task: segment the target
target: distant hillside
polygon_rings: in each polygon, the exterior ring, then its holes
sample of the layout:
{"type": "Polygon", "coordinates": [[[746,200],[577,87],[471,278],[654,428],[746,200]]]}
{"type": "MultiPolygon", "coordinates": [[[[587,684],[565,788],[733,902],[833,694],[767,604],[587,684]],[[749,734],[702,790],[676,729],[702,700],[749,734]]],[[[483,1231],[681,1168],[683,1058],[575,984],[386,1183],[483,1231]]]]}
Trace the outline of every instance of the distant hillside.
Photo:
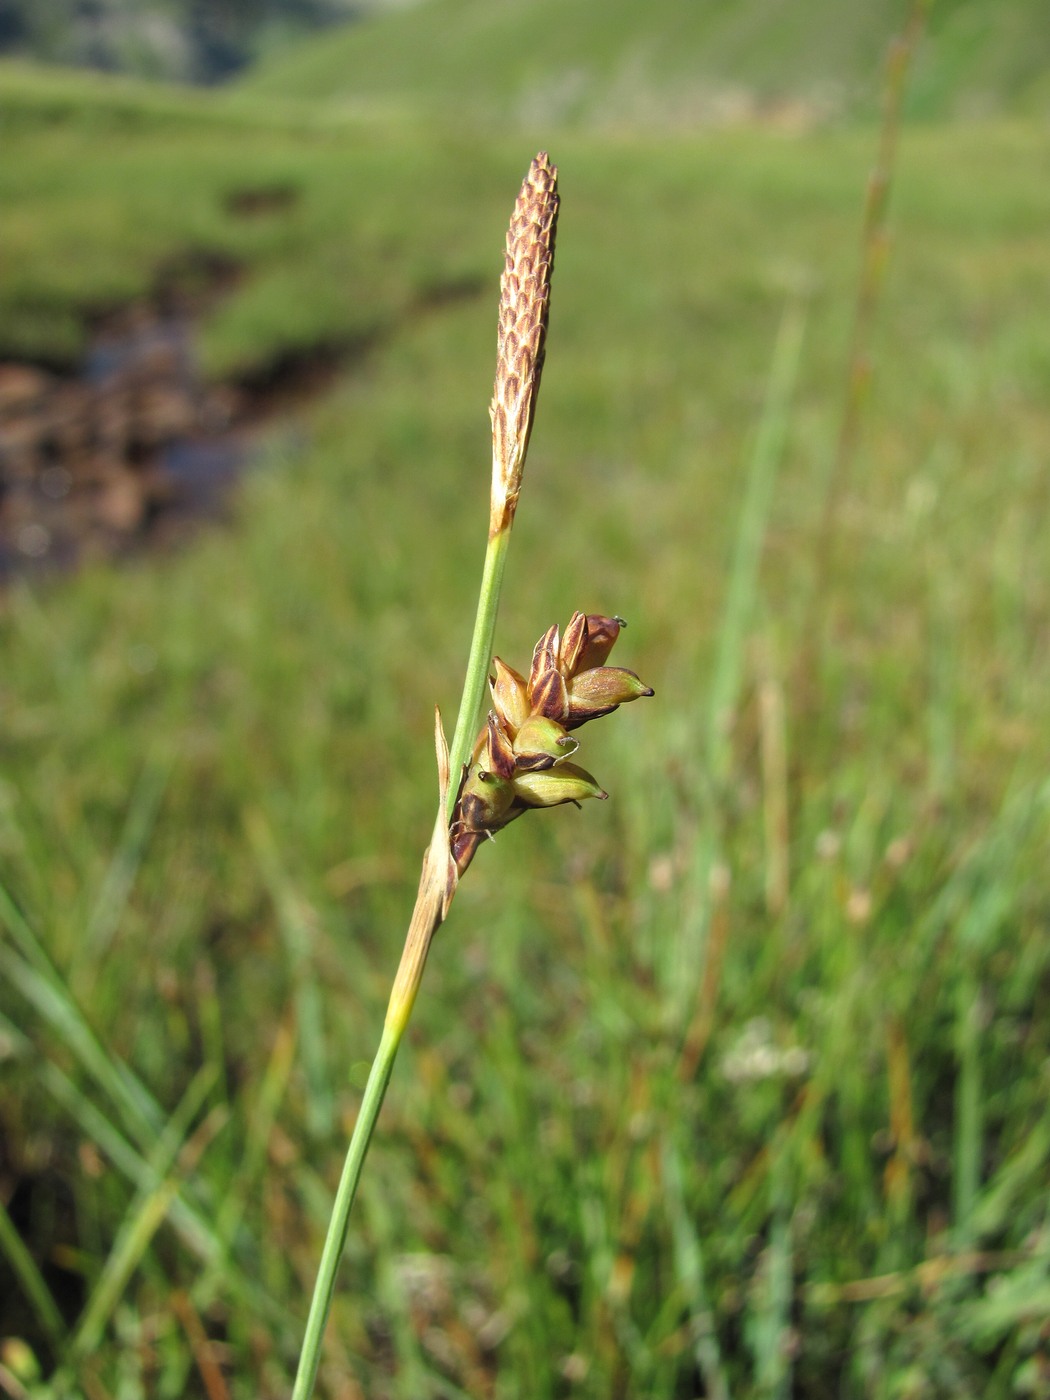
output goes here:
{"type": "Polygon", "coordinates": [[[143,77],[206,83],[225,78],[269,50],[286,46],[314,28],[355,17],[376,0],[206,0],[36,0],[0,0],[0,54],[38,61],[128,73],[143,77]]]}
{"type": "MultiPolygon", "coordinates": [[[[863,111],[877,101],[886,48],[908,14],[908,0],[677,0],[480,0],[431,0],[409,11],[395,11],[303,41],[285,56],[269,58],[243,79],[246,90],[281,98],[322,98],[387,113],[437,115],[444,119],[531,125],[533,121],[604,126],[681,124],[730,120],[773,109],[798,116],[863,111]]],[[[939,0],[912,85],[912,110],[924,116],[1050,106],[1050,29],[1044,0],[939,0]]]]}

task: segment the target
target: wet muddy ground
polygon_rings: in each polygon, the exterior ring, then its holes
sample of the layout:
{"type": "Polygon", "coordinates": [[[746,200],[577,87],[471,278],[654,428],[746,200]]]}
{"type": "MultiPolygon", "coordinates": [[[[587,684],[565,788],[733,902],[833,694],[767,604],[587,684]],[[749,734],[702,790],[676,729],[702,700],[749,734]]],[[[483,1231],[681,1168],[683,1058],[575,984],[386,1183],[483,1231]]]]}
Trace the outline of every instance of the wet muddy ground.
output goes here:
{"type": "Polygon", "coordinates": [[[18,574],[70,569],[85,561],[177,540],[201,520],[221,515],[232,485],[250,459],[262,425],[329,386],[339,372],[344,354],[330,346],[277,363],[253,382],[209,384],[200,373],[193,348],[198,318],[236,280],[233,268],[211,268],[209,293],[190,297],[168,289],[96,319],[90,328],[86,353],[77,371],[66,374],[24,363],[0,363],[0,585],[18,574]]]}
{"type": "MultiPolygon", "coordinates": [[[[114,557],[181,539],[203,520],[221,517],[233,486],[257,449],[261,432],[328,389],[342,372],[381,342],[383,332],[280,355],[249,378],[221,384],[204,380],[193,350],[199,319],[236,285],[241,273],[234,265],[207,259],[192,260],[160,278],[153,295],[94,319],[82,363],[69,374],[26,363],[0,362],[0,587],[18,575],[68,570],[97,557],[114,557]]],[[[483,283],[467,279],[427,289],[405,314],[413,319],[482,293],[483,283]]]]}

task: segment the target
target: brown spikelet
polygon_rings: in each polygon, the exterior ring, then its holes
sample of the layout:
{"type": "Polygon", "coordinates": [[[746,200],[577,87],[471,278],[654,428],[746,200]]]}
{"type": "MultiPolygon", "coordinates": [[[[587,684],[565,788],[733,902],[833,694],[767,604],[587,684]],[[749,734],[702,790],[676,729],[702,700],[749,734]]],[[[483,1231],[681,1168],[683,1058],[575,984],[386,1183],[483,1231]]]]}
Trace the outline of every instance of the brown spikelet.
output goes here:
{"type": "Polygon", "coordinates": [[[513,521],[543,363],[558,206],[557,171],[543,151],[534,158],[519,193],[507,234],[505,268],[501,281],[496,379],[490,412],[493,436],[493,470],[490,529],[492,535],[508,528],[513,521]]]}

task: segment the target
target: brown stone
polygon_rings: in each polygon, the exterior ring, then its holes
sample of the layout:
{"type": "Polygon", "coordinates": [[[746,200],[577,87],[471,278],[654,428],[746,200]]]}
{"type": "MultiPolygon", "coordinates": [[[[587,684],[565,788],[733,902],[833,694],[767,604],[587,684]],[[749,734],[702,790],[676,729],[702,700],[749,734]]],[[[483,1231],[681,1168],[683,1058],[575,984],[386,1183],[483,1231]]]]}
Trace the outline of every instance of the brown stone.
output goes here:
{"type": "Polygon", "coordinates": [[[133,423],[133,436],[137,442],[152,445],[191,433],[197,426],[197,412],[191,396],[184,389],[168,384],[156,384],[139,391],[135,399],[133,423]]]}
{"type": "Polygon", "coordinates": [[[52,377],[43,371],[27,365],[5,363],[0,365],[0,418],[22,413],[35,406],[47,392],[53,382],[52,377]]]}
{"type": "Polygon", "coordinates": [[[49,415],[49,438],[61,454],[72,454],[89,445],[94,435],[91,392],[83,386],[75,384],[65,384],[53,395],[49,415]]]}
{"type": "Polygon", "coordinates": [[[120,534],[129,534],[137,530],[143,522],[146,504],[141,481],[136,473],[125,469],[115,469],[110,472],[107,480],[95,496],[92,513],[99,524],[120,534]]]}

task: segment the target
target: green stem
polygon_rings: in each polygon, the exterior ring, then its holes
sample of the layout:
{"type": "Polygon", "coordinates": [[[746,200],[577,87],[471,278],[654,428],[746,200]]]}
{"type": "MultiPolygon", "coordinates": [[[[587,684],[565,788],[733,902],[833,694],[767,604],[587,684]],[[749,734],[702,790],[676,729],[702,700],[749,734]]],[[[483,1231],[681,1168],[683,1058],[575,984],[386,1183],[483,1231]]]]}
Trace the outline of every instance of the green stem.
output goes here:
{"type": "Polygon", "coordinates": [[[355,1198],[363,1164],[390,1078],[400,1041],[400,1033],[387,1025],[374,1059],[348,1150],[330,1219],[307,1323],[292,1400],[307,1400],[312,1395],[320,1360],[323,1339],[334,1293],[336,1279],[347,1236],[350,1212],[355,1198]]]}
{"type": "MultiPolygon", "coordinates": [[[[324,1335],[346,1239],[350,1215],[363,1166],[422,969],[429,937],[441,916],[429,907],[427,894],[422,887],[412,921],[423,925],[423,958],[411,961],[410,987],[399,991],[400,973],[380,1044],[374,1059],[351,1140],[328,1227],[307,1324],[292,1400],[310,1400],[316,1380],[324,1335]]],[[[458,791],[459,777],[472,752],[488,672],[510,532],[509,527],[489,537],[462,698],[450,755],[449,816],[458,791]]],[[[413,936],[411,927],[405,957],[413,936]]]]}
{"type": "Polygon", "coordinates": [[[450,816],[456,800],[463,766],[469,762],[476,736],[484,691],[488,676],[500,594],[510,533],[509,528],[489,536],[470,652],[456,727],[450,750],[450,784],[448,812],[450,816]]]}

